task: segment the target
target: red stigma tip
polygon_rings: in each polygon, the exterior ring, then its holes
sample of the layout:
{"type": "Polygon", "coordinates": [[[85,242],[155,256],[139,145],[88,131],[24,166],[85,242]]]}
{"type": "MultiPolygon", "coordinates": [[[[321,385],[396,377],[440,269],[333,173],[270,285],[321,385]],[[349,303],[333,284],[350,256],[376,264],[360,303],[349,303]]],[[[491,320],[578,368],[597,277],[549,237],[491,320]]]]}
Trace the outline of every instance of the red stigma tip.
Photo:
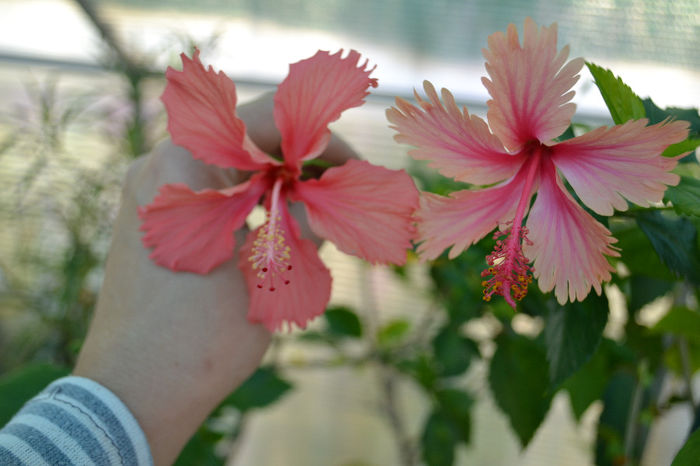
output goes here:
{"type": "Polygon", "coordinates": [[[288,265],[287,269],[288,271],[292,270],[292,265],[288,265]]]}
{"type": "Polygon", "coordinates": [[[286,285],[288,285],[290,282],[290,280],[285,280],[284,283],[286,285]]]}
{"type": "Polygon", "coordinates": [[[269,290],[270,291],[272,292],[275,291],[275,287],[270,287],[269,290]]]}
{"type": "Polygon", "coordinates": [[[264,287],[262,286],[264,285],[260,284],[255,285],[257,286],[257,288],[261,289],[264,287]]]}
{"type": "Polygon", "coordinates": [[[264,267],[261,269],[263,273],[266,273],[268,270],[268,268],[266,267],[264,267]]]}

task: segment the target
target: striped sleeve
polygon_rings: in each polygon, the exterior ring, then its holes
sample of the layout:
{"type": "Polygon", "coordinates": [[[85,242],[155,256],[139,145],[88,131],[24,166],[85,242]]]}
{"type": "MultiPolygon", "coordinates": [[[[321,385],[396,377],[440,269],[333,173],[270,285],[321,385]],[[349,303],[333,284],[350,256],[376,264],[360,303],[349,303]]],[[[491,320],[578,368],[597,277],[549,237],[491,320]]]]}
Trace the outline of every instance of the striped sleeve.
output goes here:
{"type": "Polygon", "coordinates": [[[68,376],[57,380],[28,402],[23,407],[0,432],[0,465],[97,465],[153,465],[152,459],[145,435],[129,410],[111,391],[94,381],[82,377],[68,376]]]}

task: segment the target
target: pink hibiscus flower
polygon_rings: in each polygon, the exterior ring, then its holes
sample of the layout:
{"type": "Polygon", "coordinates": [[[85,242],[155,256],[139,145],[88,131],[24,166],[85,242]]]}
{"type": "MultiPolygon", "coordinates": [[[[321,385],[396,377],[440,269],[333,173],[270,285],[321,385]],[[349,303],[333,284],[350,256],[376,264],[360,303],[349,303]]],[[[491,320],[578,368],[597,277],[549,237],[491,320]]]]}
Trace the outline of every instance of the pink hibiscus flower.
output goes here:
{"type": "Polygon", "coordinates": [[[410,153],[415,159],[426,160],[443,175],[461,182],[490,187],[454,192],[448,198],[425,192],[418,214],[419,252],[423,258],[434,259],[450,246],[449,258],[453,258],[498,226],[495,249],[487,258],[488,269],[483,272],[484,298],[488,301],[495,294],[501,294],[511,306],[524,297],[534,274],[544,292],[554,289],[558,303],[585,299],[592,286],[599,295],[602,282],[610,279],[611,266],[605,256],[620,256],[610,231],[592,217],[577,203],[564,185],[562,174],[584,204],[600,215],[612,215],[613,209],[627,210],[627,200],[643,206],[662,200],[666,186],[676,184],[680,177],[668,172],[676,166],[678,158],[667,158],[660,155],[664,148],[687,137],[687,122],[664,122],[649,127],[644,119],[609,127],[602,127],[561,143],[554,140],[566,130],[575,111],[572,88],[584,63],[580,58],[566,63],[569,51],[568,46],[557,52],[557,26],[539,28],[529,17],[525,22],[522,46],[515,25],[489,36],[487,49],[483,49],[489,78],[481,78],[492,98],[488,103],[488,124],[480,118],[458,108],[451,93],[443,88],[441,101],[432,84],[426,81],[424,87],[428,101],[415,94],[419,108],[401,99],[386,114],[396,131],[395,140],[417,146],[410,153]],[[530,200],[536,192],[536,199],[530,209],[530,200]]]}
{"type": "Polygon", "coordinates": [[[310,240],[301,237],[298,224],[288,211],[287,201],[304,202],[311,229],[319,236],[335,243],[340,250],[372,262],[402,264],[415,232],[412,215],[418,207],[418,193],[408,173],[375,166],[363,161],[351,160],[340,166],[327,169],[319,179],[301,180],[302,162],[316,157],[324,151],[330,139],[329,123],[338,119],[343,110],[361,105],[369,87],[378,85],[365,64],[358,66],[360,54],[353,50],[345,57],[320,51],[310,58],[291,65],[288,76],[279,86],[274,99],[274,119],[282,137],[282,161],[263,153],[247,135],[244,122],[236,117],[236,86],[224,73],[204,68],[196,50],[192,59],[182,54],[183,71],[167,70],[167,85],[162,98],[168,114],[168,128],[173,142],[186,148],[198,159],[210,164],[254,172],[248,181],[224,190],[207,189],[195,192],[183,184],[164,185],[151,204],[140,208],[144,246],[154,249],[150,256],[159,265],[175,270],[204,274],[233,256],[235,243],[233,232],[243,226],[248,215],[261,199],[268,214],[264,225],[251,232],[240,250],[239,266],[245,277],[250,296],[248,319],[254,322],[260,322],[273,332],[285,322],[304,328],[309,320],[323,312],[330,298],[331,277],[310,240]]]}

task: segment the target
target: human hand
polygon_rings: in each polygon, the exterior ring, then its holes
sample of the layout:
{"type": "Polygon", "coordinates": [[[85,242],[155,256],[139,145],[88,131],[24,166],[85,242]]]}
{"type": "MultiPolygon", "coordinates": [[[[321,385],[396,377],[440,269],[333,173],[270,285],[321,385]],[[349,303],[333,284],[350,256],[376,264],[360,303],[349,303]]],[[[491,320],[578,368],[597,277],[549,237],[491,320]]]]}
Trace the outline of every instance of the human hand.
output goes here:
{"type": "MultiPolygon", "coordinates": [[[[206,275],[173,272],[152,262],[141,242],[140,221],[137,214],[138,206],[151,202],[159,187],[167,183],[184,183],[193,189],[230,187],[240,182],[244,174],[208,165],[194,159],[188,151],[165,140],[150,154],[134,162],[127,173],[120,210],[114,226],[112,243],[106,266],[104,281],[92,323],[73,374],[93,379],[112,390],[132,411],[148,438],[155,464],[170,464],[190,437],[210,412],[258,366],[270,341],[270,333],[262,326],[247,321],[248,297],[243,277],[234,260],[222,264],[206,275]]],[[[279,153],[280,136],[274,124],[272,99],[270,95],[238,108],[237,113],[246,123],[250,137],[263,150],[272,154],[279,153]]],[[[338,164],[357,156],[342,140],[334,136],[323,156],[327,161],[338,164]]],[[[235,232],[237,248],[244,243],[245,230],[235,232]]],[[[301,222],[305,236],[311,235],[301,222]]]]}

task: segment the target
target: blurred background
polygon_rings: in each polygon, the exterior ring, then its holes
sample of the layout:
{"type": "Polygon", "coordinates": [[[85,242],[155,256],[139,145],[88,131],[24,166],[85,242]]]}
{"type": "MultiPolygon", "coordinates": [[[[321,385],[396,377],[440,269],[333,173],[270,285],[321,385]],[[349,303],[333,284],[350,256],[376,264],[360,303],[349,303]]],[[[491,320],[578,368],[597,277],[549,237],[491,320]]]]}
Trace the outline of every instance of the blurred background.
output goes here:
{"type": "MultiPolygon", "coordinates": [[[[474,113],[484,115],[487,94],[479,79],[485,74],[481,52],[488,36],[514,22],[520,31],[527,15],[541,25],[559,23],[559,45],[571,44],[571,58],[580,56],[614,71],[641,97],[651,96],[659,107],[699,107],[700,99],[700,5],[697,0],[652,1],[616,0],[242,0],[238,1],[130,0],[0,0],[0,345],[0,376],[36,362],[71,367],[81,343],[99,287],[122,177],[130,160],[147,152],[166,135],[164,111],[160,102],[166,66],[180,67],[178,54],[199,46],[204,62],[226,72],[237,84],[240,103],[274,89],[287,73],[289,63],[311,56],[318,50],[356,49],[374,65],[379,84],[363,107],[348,111],[332,127],[371,162],[394,168],[412,168],[405,148],[394,143],[383,113],[397,95],[410,99],[425,78],[449,90],[474,113]]],[[[249,415],[247,409],[223,410],[208,428],[217,433],[216,455],[238,465],[377,465],[414,464],[406,455],[414,439],[421,436],[430,401],[416,384],[379,365],[353,363],[363,352],[362,342],[346,342],[342,355],[312,340],[336,322],[316,322],[317,333],[280,335],[268,360],[283,379],[278,401],[249,415]]],[[[563,392],[555,396],[544,423],[524,450],[489,396],[484,362],[475,361],[456,382],[473,394],[471,441],[457,449],[456,464],[523,465],[591,465],[596,423],[602,407],[595,403],[576,421],[563,392]]],[[[400,271],[366,265],[326,245],[321,251],[334,276],[332,304],[340,311],[352,309],[359,315],[366,334],[376,335],[375,343],[389,347],[437,313],[428,267],[414,261],[400,271]]],[[[691,415],[673,409],[651,435],[642,464],[667,464],[684,441],[691,415]]],[[[594,126],[612,122],[586,69],[576,87],[577,120],[594,126]]],[[[467,330],[484,356],[489,356],[488,340],[500,323],[487,315],[473,321],[467,330]]],[[[541,330],[541,322],[524,314],[513,320],[516,330],[535,335],[541,330]]],[[[605,332],[615,335],[615,312],[605,332]]]]}

